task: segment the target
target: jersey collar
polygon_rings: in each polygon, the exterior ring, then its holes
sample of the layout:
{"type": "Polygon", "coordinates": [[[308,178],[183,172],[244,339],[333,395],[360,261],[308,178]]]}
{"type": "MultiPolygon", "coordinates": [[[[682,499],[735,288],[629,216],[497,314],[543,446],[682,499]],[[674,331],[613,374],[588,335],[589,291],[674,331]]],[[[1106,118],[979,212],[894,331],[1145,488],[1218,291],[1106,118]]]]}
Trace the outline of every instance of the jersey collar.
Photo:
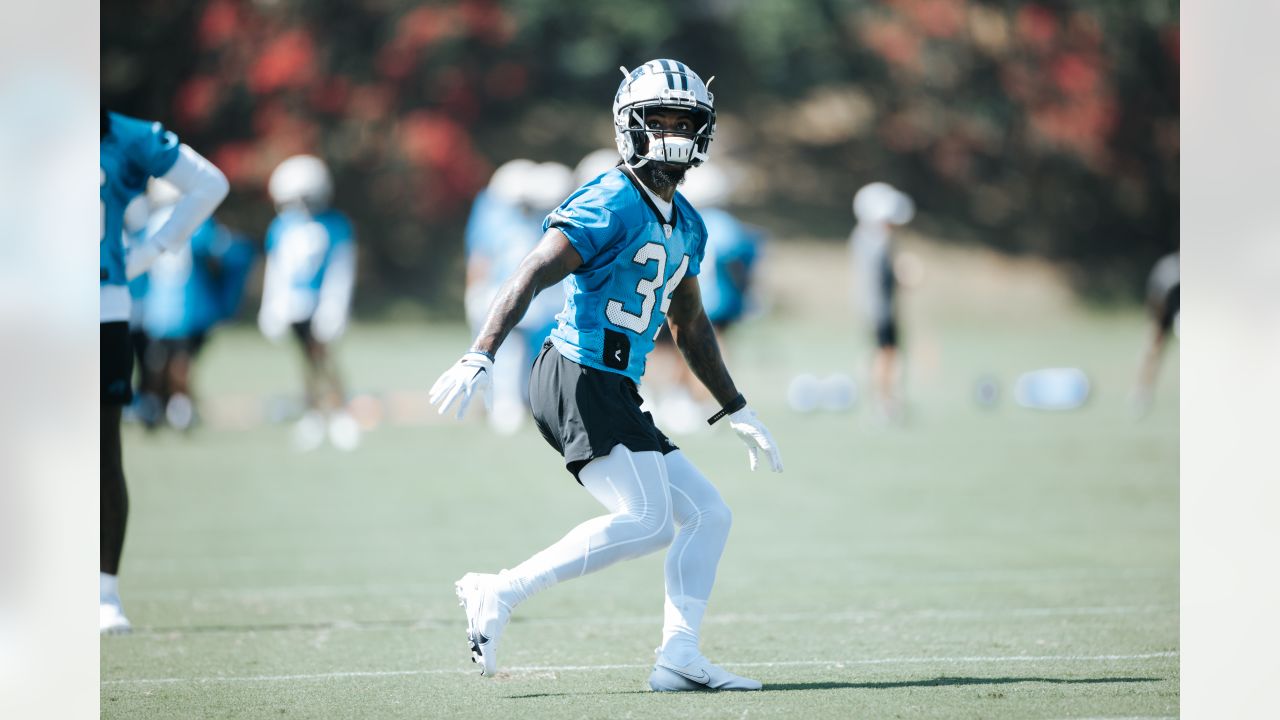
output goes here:
{"type": "Polygon", "coordinates": [[[677,222],[678,214],[678,208],[676,204],[674,194],[672,201],[671,218],[668,222],[654,201],[648,189],[635,175],[633,169],[624,164],[618,167],[635,187],[641,197],[662,226],[666,237],[670,237],[673,229],[677,222]]]}

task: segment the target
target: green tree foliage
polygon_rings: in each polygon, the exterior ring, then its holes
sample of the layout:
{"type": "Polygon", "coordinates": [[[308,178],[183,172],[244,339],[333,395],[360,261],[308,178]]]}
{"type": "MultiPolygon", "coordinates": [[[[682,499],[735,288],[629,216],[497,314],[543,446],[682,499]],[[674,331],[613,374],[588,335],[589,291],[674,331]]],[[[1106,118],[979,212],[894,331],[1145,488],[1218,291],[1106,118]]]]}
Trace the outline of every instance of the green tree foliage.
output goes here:
{"type": "Polygon", "coordinates": [[[103,98],[110,108],[163,120],[219,164],[234,183],[224,216],[254,233],[271,217],[264,180],[277,162],[295,152],[316,152],[331,161],[338,179],[337,202],[356,218],[363,246],[364,301],[403,295],[455,304],[460,284],[461,231],[471,199],[497,164],[517,156],[573,163],[588,151],[612,144],[608,105],[621,77],[618,69],[655,57],[678,57],[714,81],[723,132],[712,152],[748,173],[741,212],[784,239],[796,236],[843,238],[850,226],[849,198],[866,181],[888,180],[917,198],[920,228],[943,239],[986,244],[1009,252],[1041,254],[1071,264],[1084,291],[1136,295],[1149,262],[1178,243],[1178,6],[1175,0],[994,2],[975,0],[691,0],[599,1],[213,0],[192,4],[105,1],[102,8],[103,98]]]}

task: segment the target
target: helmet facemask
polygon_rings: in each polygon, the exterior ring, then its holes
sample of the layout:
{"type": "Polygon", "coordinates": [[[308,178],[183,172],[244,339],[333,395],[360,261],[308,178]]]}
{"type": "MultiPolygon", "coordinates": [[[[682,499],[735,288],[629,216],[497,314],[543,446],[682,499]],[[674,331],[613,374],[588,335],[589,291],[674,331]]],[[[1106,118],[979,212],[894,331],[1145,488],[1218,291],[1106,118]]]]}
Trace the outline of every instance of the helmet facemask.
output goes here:
{"type": "Polygon", "coordinates": [[[653,105],[645,107],[632,107],[628,112],[626,133],[633,149],[635,160],[631,165],[638,168],[649,162],[656,162],[689,167],[695,167],[705,162],[714,130],[714,120],[712,112],[699,108],[653,105]],[[694,130],[690,131],[651,129],[646,126],[649,113],[660,110],[689,113],[694,130]]]}

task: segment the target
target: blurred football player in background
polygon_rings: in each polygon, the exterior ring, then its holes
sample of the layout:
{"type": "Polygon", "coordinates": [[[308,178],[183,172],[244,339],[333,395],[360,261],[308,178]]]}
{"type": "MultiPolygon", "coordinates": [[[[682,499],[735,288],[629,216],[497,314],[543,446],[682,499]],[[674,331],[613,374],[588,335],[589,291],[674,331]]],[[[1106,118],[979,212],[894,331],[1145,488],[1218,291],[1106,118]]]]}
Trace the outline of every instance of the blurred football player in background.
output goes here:
{"type": "Polygon", "coordinates": [[[157,122],[145,121],[101,110],[100,161],[100,198],[102,208],[100,250],[100,363],[101,378],[100,461],[100,632],[105,633],[127,632],[131,627],[122,607],[118,587],[118,576],[128,515],[128,496],[123,469],[120,431],[121,411],[132,399],[133,354],[129,334],[131,299],[127,283],[147,270],[162,253],[180,251],[196,228],[210,216],[229,191],[228,181],[219,170],[157,122]],[[150,177],[162,177],[181,193],[166,221],[140,241],[125,249],[124,214],[131,201],[145,191],[150,177]]]}
{"type": "Polygon", "coordinates": [[[704,162],[716,127],[712,96],[701,79],[677,60],[654,60],[627,73],[613,101],[615,136],[623,164],[580,187],[545,219],[542,239],[500,290],[471,349],[436,381],[429,399],[443,414],[458,400],[460,418],[477,392],[488,399],[495,354],[538,292],[564,282],[566,298],[559,322],[535,363],[531,380],[532,413],[545,440],[563,456],[566,468],[609,512],[579,525],[559,541],[510,570],[495,574],[467,573],[455,586],[466,615],[472,658],[488,677],[497,672],[496,649],[513,608],[545,588],[667,547],[663,637],[648,684],[654,691],[760,689],[761,683],[731,673],[709,662],[699,650],[701,624],[731,523],[731,512],[714,486],[655,425],[652,416],[641,411],[637,386],[659,328],[666,322],[688,363],[722,408],[710,421],[725,417],[747,445],[752,470],[763,452],[772,470],[782,471],[781,457],[769,433],[737,389],[722,360],[713,328],[703,309],[698,279],[706,245],[706,229],[696,210],[675,189],[689,169],[704,162]]]}
{"type": "Polygon", "coordinates": [[[291,331],[301,347],[304,361],[305,412],[294,429],[293,440],[296,449],[307,452],[320,446],[327,436],[334,447],[349,451],[359,446],[360,428],[346,408],[347,397],[331,346],[346,332],[356,273],[356,255],[352,225],[344,214],[330,206],[334,186],[328,168],[321,159],[306,154],[287,158],[273,171],[267,187],[278,213],[268,229],[265,242],[267,259],[258,325],[265,336],[278,343],[291,331]]]}
{"type": "Polygon", "coordinates": [[[908,223],[914,215],[914,204],[910,197],[886,183],[874,182],[859,189],[853,199],[853,211],[857,221],[850,237],[856,293],[873,328],[876,348],[872,356],[870,384],[875,405],[882,417],[891,420],[901,419],[904,409],[900,389],[902,367],[899,350],[899,328],[897,308],[897,280],[892,240],[893,228],[908,223]]]}
{"type": "Polygon", "coordinates": [[[580,187],[618,166],[621,162],[617,149],[613,147],[596,149],[582,158],[574,168],[574,176],[576,185],[580,187]]]}
{"type": "MultiPolygon", "coordinates": [[[[148,397],[155,399],[169,425],[180,430],[192,429],[198,417],[191,379],[192,365],[215,325],[235,314],[255,255],[252,244],[210,218],[198,227],[190,241],[179,250],[159,257],[147,274],[148,288],[143,300],[142,327],[147,339],[147,349],[144,354],[145,386],[148,397]]],[[[176,189],[164,181],[153,179],[147,194],[151,210],[147,233],[155,233],[168,218],[180,196],[176,189]]]]}
{"type": "Polygon", "coordinates": [[[1149,412],[1153,402],[1155,385],[1164,350],[1170,335],[1178,336],[1180,283],[1179,252],[1174,252],[1160,258],[1153,267],[1147,282],[1146,306],[1150,320],[1150,332],[1143,354],[1136,385],[1132,395],[1132,404],[1136,414],[1142,416],[1149,412]]]}
{"type": "MultiPolygon", "coordinates": [[[[473,207],[467,230],[468,261],[466,306],[469,321],[477,333],[488,306],[500,287],[516,270],[541,237],[542,220],[573,188],[573,173],[568,167],[556,162],[536,163],[525,160],[513,160],[500,167],[473,207]]],[[[512,331],[513,341],[504,344],[495,357],[493,384],[493,405],[488,415],[490,427],[501,434],[512,434],[522,426],[527,415],[529,370],[544,341],[555,324],[555,316],[564,306],[564,292],[558,285],[543,290],[534,298],[524,316],[512,331]]]]}
{"type": "Polygon", "coordinates": [[[502,279],[496,279],[493,269],[494,259],[506,233],[524,228],[527,212],[522,206],[525,196],[525,184],[538,165],[532,160],[517,158],[500,165],[494,172],[485,188],[478,193],[472,205],[465,231],[465,254],[466,268],[464,306],[468,323],[476,333],[482,324],[489,305],[501,284],[502,279]]]}
{"type": "MultiPolygon", "coordinates": [[[[704,309],[716,332],[723,352],[724,332],[742,318],[748,308],[748,296],[763,234],[760,230],[744,224],[725,208],[732,194],[731,177],[717,166],[706,164],[688,175],[679,192],[700,212],[707,231],[707,242],[699,281],[704,309]]],[[[673,379],[653,391],[657,396],[655,411],[660,421],[674,432],[683,434],[698,431],[704,427],[705,408],[714,402],[686,365],[679,359],[668,330],[664,326],[654,350],[655,370],[669,372],[673,379]]]]}

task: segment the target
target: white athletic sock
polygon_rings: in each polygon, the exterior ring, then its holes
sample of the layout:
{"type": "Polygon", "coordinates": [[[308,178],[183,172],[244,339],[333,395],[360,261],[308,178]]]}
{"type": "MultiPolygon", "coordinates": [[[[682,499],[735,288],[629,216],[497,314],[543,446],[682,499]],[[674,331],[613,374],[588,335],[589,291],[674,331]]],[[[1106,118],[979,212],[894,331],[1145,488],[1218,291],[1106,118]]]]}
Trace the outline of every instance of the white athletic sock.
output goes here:
{"type": "Polygon", "coordinates": [[[119,603],[118,588],[118,576],[100,572],[100,604],[112,602],[119,603]]]}
{"type": "Polygon", "coordinates": [[[667,546],[674,534],[670,492],[667,486],[666,467],[661,454],[654,452],[633,453],[622,445],[616,445],[608,456],[595,458],[578,472],[582,484],[610,513],[583,522],[554,544],[513,568],[499,573],[506,581],[499,597],[512,608],[548,587],[604,568],[617,562],[647,554],[667,546]]]}
{"type": "Polygon", "coordinates": [[[672,662],[682,666],[699,655],[700,628],[732,521],[731,512],[715,488],[679,450],[665,456],[674,517],[679,529],[667,553],[665,565],[665,590],[663,639],[661,653],[672,662]]]}
{"type": "Polygon", "coordinates": [[[696,658],[699,654],[700,627],[707,605],[707,601],[685,596],[666,597],[664,604],[663,640],[661,650],[662,655],[676,665],[684,665],[696,658]]]}

